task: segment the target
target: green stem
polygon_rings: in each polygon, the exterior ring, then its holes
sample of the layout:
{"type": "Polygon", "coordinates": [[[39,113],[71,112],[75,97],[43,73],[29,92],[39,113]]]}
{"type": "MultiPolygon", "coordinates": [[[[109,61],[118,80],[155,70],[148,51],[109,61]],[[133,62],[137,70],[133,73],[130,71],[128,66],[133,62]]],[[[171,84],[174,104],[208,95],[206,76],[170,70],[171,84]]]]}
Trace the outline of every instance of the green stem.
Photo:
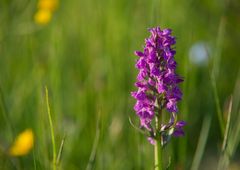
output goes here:
{"type": "Polygon", "coordinates": [[[46,98],[47,110],[49,122],[51,133],[52,145],[53,149],[52,147],[53,151],[53,170],[54,170],[58,169],[56,167],[56,151],[55,138],[53,125],[51,113],[50,108],[48,93],[48,89],[49,88],[45,87],[46,98]]]}
{"type": "Polygon", "coordinates": [[[155,159],[154,168],[156,170],[160,170],[164,169],[162,167],[162,153],[161,142],[160,140],[156,140],[156,142],[154,146],[154,161],[155,159]]]}
{"type": "Polygon", "coordinates": [[[154,170],[161,170],[163,169],[162,164],[162,152],[161,141],[161,137],[158,132],[160,132],[160,125],[161,127],[160,119],[160,115],[161,115],[160,113],[158,117],[157,115],[155,120],[156,122],[156,134],[155,134],[156,136],[154,148],[154,170]]]}

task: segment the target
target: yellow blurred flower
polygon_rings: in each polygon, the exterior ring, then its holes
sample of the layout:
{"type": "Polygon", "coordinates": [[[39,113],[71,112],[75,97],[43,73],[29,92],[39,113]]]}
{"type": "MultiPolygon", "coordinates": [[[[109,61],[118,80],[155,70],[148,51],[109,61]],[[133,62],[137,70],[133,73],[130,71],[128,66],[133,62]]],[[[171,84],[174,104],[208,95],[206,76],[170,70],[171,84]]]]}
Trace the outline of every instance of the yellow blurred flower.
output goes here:
{"type": "Polygon", "coordinates": [[[58,0],[39,0],[38,4],[38,8],[42,10],[48,10],[52,12],[58,7],[58,0]]]}
{"type": "Polygon", "coordinates": [[[40,25],[45,25],[49,23],[52,18],[53,13],[56,9],[58,6],[59,0],[39,0],[38,3],[38,9],[34,16],[35,23],[39,24],[40,25]]]}
{"type": "Polygon", "coordinates": [[[34,17],[35,22],[40,25],[46,25],[50,21],[52,17],[52,14],[49,10],[41,9],[38,11],[37,12],[34,17]]]}
{"type": "Polygon", "coordinates": [[[34,138],[33,131],[30,129],[26,129],[26,130],[19,134],[16,138],[12,146],[11,146],[9,150],[9,154],[12,156],[20,156],[28,154],[32,148],[34,144],[34,138]]]}

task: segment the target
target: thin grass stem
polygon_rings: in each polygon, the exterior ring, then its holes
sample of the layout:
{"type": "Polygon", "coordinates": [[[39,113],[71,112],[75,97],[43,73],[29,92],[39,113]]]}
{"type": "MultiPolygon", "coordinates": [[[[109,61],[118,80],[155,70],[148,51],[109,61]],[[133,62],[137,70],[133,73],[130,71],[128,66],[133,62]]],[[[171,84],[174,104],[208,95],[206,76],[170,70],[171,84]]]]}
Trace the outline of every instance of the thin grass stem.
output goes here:
{"type": "Polygon", "coordinates": [[[100,126],[101,128],[100,123],[100,112],[98,115],[97,121],[97,125],[95,137],[92,149],[89,160],[87,165],[86,170],[92,170],[93,168],[93,167],[95,160],[98,147],[99,143],[100,135],[100,126]]]}
{"type": "Polygon", "coordinates": [[[202,126],[201,133],[200,131],[200,136],[198,142],[197,148],[194,156],[193,162],[191,168],[191,170],[198,170],[199,168],[200,163],[204,152],[206,143],[208,136],[211,123],[211,116],[207,114],[204,119],[202,126]]]}
{"type": "Polygon", "coordinates": [[[49,89],[45,86],[46,102],[47,106],[47,110],[49,122],[51,133],[52,147],[53,151],[52,149],[53,155],[53,170],[56,170],[56,151],[55,138],[53,125],[51,113],[49,101],[48,90],[49,89]]]}
{"type": "Polygon", "coordinates": [[[56,164],[59,165],[61,160],[63,149],[66,137],[66,134],[64,134],[64,136],[61,142],[61,143],[58,154],[56,164]]]}
{"type": "Polygon", "coordinates": [[[7,125],[10,130],[10,133],[12,139],[13,137],[13,127],[10,120],[8,114],[9,116],[9,114],[6,104],[3,91],[2,92],[2,88],[0,84],[0,94],[1,104],[3,109],[2,114],[3,112],[3,118],[4,118],[7,125]]]}

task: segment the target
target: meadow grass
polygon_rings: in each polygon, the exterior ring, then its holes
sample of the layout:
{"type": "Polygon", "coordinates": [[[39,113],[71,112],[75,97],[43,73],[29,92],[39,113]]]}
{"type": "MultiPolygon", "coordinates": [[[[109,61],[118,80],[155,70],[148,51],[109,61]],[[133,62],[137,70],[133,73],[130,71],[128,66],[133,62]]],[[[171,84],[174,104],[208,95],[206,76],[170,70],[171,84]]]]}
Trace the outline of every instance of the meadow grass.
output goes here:
{"type": "Polygon", "coordinates": [[[158,25],[163,28],[172,28],[177,40],[176,44],[178,68],[177,72],[185,78],[181,88],[184,94],[180,106],[179,118],[188,122],[185,131],[185,137],[172,139],[170,143],[163,151],[164,167],[171,169],[223,169],[235,166],[237,170],[239,166],[240,115],[239,108],[240,99],[239,88],[240,75],[239,71],[240,61],[239,56],[240,24],[238,20],[240,3],[234,0],[224,1],[202,1],[184,0],[180,1],[154,0],[81,0],[59,1],[59,6],[53,14],[51,21],[45,25],[37,25],[34,21],[34,15],[37,10],[37,1],[1,0],[0,5],[0,150],[0,169],[38,169],[62,169],[133,170],[153,169],[154,165],[153,152],[153,146],[149,144],[144,135],[135,130],[129,122],[129,116],[134,124],[138,127],[138,119],[133,110],[134,100],[129,93],[135,90],[134,83],[137,72],[134,66],[136,58],[133,54],[134,50],[141,49],[144,38],[148,36],[147,29],[158,25]],[[31,128],[35,136],[35,143],[32,151],[26,155],[19,157],[10,156],[7,152],[17,135],[26,128],[31,128]],[[207,64],[193,63],[189,58],[189,51],[194,44],[202,41],[208,50],[208,57],[207,64]],[[48,86],[48,93],[44,90],[48,86]],[[51,112],[46,109],[51,108],[51,112]]]}

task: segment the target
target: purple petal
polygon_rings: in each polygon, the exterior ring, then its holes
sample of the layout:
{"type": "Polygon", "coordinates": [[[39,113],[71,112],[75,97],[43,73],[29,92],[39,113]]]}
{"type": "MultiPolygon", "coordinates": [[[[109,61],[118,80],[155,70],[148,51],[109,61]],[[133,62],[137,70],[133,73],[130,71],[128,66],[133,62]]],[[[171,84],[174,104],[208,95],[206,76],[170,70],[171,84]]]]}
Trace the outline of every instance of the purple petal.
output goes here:
{"type": "Polygon", "coordinates": [[[160,76],[160,69],[156,67],[153,67],[151,70],[151,74],[155,76],[160,76]]]}
{"type": "Polygon", "coordinates": [[[176,128],[181,128],[186,125],[186,122],[184,121],[178,121],[176,124],[176,128]]]}
{"type": "Polygon", "coordinates": [[[153,145],[157,144],[156,143],[156,141],[151,137],[149,137],[147,138],[149,142],[153,145]]]}
{"type": "Polygon", "coordinates": [[[138,100],[145,100],[147,96],[146,96],[145,92],[141,91],[139,92],[135,95],[135,98],[138,100]]]}
{"type": "Polygon", "coordinates": [[[140,81],[145,80],[145,79],[147,76],[147,71],[143,70],[140,70],[139,75],[138,73],[137,80],[140,81]]]}
{"type": "Polygon", "coordinates": [[[142,69],[146,69],[147,68],[147,64],[145,60],[142,58],[140,58],[137,62],[135,66],[137,67],[135,68],[142,69]]]}
{"type": "Polygon", "coordinates": [[[164,82],[159,82],[157,86],[158,93],[163,93],[167,91],[167,86],[162,83],[164,82]]]}
{"type": "Polygon", "coordinates": [[[144,55],[145,54],[140,51],[135,51],[134,53],[136,56],[143,57],[144,55]]]}
{"type": "Polygon", "coordinates": [[[171,112],[177,113],[178,111],[177,104],[175,99],[172,99],[168,100],[168,101],[166,106],[168,111],[171,112]]]}
{"type": "Polygon", "coordinates": [[[171,29],[163,29],[162,31],[162,35],[170,35],[172,31],[171,29]]]}
{"type": "Polygon", "coordinates": [[[184,131],[181,129],[176,129],[173,134],[173,136],[178,137],[184,136],[184,131]]]}

